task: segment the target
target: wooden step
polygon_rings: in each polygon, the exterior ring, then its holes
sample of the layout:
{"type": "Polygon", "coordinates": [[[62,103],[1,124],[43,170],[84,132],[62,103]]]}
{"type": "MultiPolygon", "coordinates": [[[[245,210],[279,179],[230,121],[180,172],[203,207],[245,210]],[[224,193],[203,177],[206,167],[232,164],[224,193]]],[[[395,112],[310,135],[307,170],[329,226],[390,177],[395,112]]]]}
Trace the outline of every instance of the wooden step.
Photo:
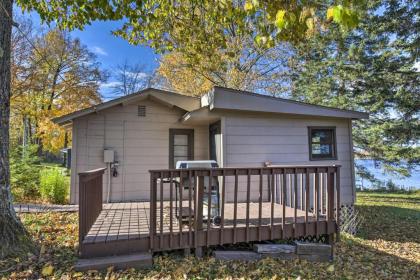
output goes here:
{"type": "Polygon", "coordinates": [[[298,242],[297,240],[296,245],[296,250],[298,255],[310,255],[314,254],[319,255],[328,255],[326,256],[332,255],[332,246],[328,244],[315,243],[303,242],[298,242]]]}
{"type": "Polygon", "coordinates": [[[79,259],[75,265],[74,269],[77,271],[98,270],[104,270],[111,266],[112,266],[116,269],[123,269],[132,268],[141,269],[148,268],[152,267],[153,263],[153,259],[151,253],[140,253],[136,254],[124,255],[105,257],[91,258],[83,259],[79,259]]]}
{"type": "Polygon", "coordinates": [[[219,260],[224,260],[229,261],[233,260],[248,261],[255,261],[260,259],[261,255],[255,252],[251,251],[245,251],[233,250],[227,251],[221,250],[217,250],[213,252],[215,258],[219,260]]]}
{"type": "Polygon", "coordinates": [[[296,246],[292,245],[284,244],[254,244],[254,251],[258,253],[264,253],[262,254],[269,253],[271,254],[276,253],[296,253],[296,246]]]}
{"type": "Polygon", "coordinates": [[[292,245],[284,244],[254,244],[254,251],[258,253],[263,257],[270,257],[278,259],[287,260],[291,260],[297,258],[296,251],[296,246],[292,245]]]}

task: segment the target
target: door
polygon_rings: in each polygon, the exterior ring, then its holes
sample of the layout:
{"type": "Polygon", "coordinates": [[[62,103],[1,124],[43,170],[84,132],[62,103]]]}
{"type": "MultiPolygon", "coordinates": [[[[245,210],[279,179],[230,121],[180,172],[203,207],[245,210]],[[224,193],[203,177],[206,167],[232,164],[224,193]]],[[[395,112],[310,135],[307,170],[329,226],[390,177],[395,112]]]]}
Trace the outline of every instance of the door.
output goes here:
{"type": "Polygon", "coordinates": [[[169,142],[169,168],[176,168],[176,162],[182,160],[194,160],[194,129],[170,129],[169,133],[170,137],[169,142]]]}

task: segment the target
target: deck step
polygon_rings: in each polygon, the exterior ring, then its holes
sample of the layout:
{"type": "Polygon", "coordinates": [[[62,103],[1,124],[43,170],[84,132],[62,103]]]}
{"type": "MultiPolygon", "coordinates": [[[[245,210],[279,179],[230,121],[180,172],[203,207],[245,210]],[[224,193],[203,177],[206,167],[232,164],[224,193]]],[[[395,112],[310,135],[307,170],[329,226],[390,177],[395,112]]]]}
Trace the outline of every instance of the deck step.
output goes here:
{"type": "Polygon", "coordinates": [[[241,251],[237,250],[229,251],[219,250],[217,250],[213,252],[215,259],[229,261],[233,260],[250,261],[255,261],[260,259],[261,255],[255,252],[251,251],[241,251]]]}
{"type": "Polygon", "coordinates": [[[314,254],[319,255],[326,255],[328,256],[332,254],[332,246],[327,244],[314,243],[304,242],[298,242],[297,240],[296,244],[296,248],[297,254],[302,255],[310,255],[314,254]]]}
{"type": "Polygon", "coordinates": [[[296,248],[294,245],[282,244],[254,244],[254,251],[258,253],[261,253],[265,254],[266,253],[270,254],[277,253],[296,253],[296,248]]]}
{"type": "Polygon", "coordinates": [[[78,260],[74,267],[76,271],[99,270],[104,270],[111,266],[112,266],[116,269],[121,269],[134,268],[139,269],[150,268],[153,264],[153,259],[151,253],[137,253],[139,254],[121,255],[117,256],[103,257],[83,259],[78,260]]]}
{"type": "Polygon", "coordinates": [[[315,262],[326,262],[334,260],[333,259],[332,245],[325,244],[302,242],[295,242],[296,245],[280,244],[254,244],[253,251],[249,251],[231,250],[227,251],[219,250],[214,251],[214,258],[221,260],[231,260],[254,261],[264,258],[269,257],[282,260],[292,260],[297,258],[315,262]]]}
{"type": "Polygon", "coordinates": [[[254,244],[254,251],[258,253],[263,257],[270,257],[278,259],[287,260],[291,260],[297,258],[296,250],[296,246],[292,245],[282,244],[254,244]]]}

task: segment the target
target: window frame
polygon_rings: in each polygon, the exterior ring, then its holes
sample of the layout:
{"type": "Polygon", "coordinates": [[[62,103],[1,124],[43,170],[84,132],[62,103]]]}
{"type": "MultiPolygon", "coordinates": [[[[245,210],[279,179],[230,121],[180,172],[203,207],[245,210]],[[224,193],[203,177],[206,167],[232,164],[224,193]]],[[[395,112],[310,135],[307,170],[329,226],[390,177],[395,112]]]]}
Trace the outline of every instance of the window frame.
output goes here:
{"type": "Polygon", "coordinates": [[[312,161],[333,160],[337,160],[337,148],[336,131],[336,127],[332,126],[309,126],[308,129],[308,135],[309,155],[309,160],[312,161]],[[332,143],[329,144],[333,146],[332,149],[332,156],[326,157],[315,157],[313,156],[312,147],[313,142],[312,141],[312,132],[315,130],[328,130],[332,132],[332,143]]]}
{"type": "Polygon", "coordinates": [[[174,159],[174,136],[177,135],[187,135],[188,137],[188,160],[193,160],[194,158],[194,129],[169,129],[169,166],[170,170],[175,168],[174,159]]]}

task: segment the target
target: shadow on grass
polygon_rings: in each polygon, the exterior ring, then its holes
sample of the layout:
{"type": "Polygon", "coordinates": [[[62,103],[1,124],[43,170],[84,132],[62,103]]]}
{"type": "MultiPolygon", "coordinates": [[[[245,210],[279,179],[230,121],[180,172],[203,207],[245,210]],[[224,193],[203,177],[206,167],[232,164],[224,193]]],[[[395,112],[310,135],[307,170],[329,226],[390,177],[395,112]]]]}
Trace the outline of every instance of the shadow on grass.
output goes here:
{"type": "MultiPolygon", "coordinates": [[[[409,260],[410,255],[406,254],[406,258],[402,258],[399,254],[402,253],[395,251],[395,254],[391,254],[361,243],[362,240],[355,238],[343,238],[343,241],[338,244],[337,245],[336,257],[337,269],[345,271],[352,269],[357,271],[356,277],[360,279],[420,279],[420,265],[415,259],[415,255],[412,251],[411,257],[414,260],[409,260]]],[[[379,246],[383,243],[379,242],[373,246],[379,246]]]]}
{"type": "Polygon", "coordinates": [[[411,209],[391,206],[378,206],[356,205],[359,212],[363,219],[358,237],[371,240],[377,239],[381,239],[389,241],[402,242],[413,242],[420,243],[420,210],[411,209]]]}

